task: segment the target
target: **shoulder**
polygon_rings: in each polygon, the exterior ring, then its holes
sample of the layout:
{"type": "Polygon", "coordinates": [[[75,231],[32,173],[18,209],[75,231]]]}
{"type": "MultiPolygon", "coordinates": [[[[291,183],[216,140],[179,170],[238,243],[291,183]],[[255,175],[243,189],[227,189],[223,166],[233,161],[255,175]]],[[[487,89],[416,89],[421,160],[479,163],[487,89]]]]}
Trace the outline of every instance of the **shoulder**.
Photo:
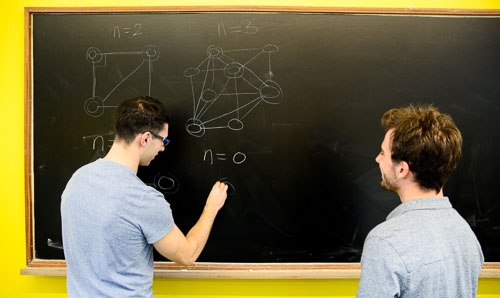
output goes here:
{"type": "Polygon", "coordinates": [[[392,260],[388,261],[399,263],[399,266],[408,267],[407,263],[413,251],[412,247],[416,246],[415,239],[417,234],[414,230],[415,225],[403,215],[390,219],[378,225],[370,231],[365,240],[363,251],[363,255],[370,256],[377,258],[391,256],[392,260]]]}
{"type": "Polygon", "coordinates": [[[365,257],[372,254],[379,255],[387,255],[387,251],[391,251],[396,254],[398,253],[394,242],[397,241],[394,233],[398,230],[393,226],[385,222],[378,225],[370,231],[365,240],[363,248],[363,254],[365,257]]]}
{"type": "Polygon", "coordinates": [[[170,212],[170,206],[163,193],[159,191],[152,185],[145,184],[140,178],[134,175],[126,178],[126,182],[120,179],[114,181],[117,183],[113,186],[117,189],[117,192],[122,193],[124,198],[126,198],[123,203],[123,208],[131,208],[137,213],[142,213],[149,216],[158,212],[163,213],[167,211],[170,212]]]}
{"type": "Polygon", "coordinates": [[[145,203],[149,204],[154,202],[155,205],[164,207],[168,207],[170,206],[166,199],[164,195],[153,187],[143,184],[141,186],[143,194],[142,197],[145,202],[145,203]]]}
{"type": "Polygon", "coordinates": [[[99,167],[98,160],[87,164],[86,164],[77,169],[71,176],[66,185],[65,191],[70,190],[74,188],[78,189],[85,188],[86,186],[94,184],[94,180],[95,181],[103,178],[97,174],[102,172],[99,167]]]}
{"type": "Polygon", "coordinates": [[[379,224],[368,233],[367,239],[373,238],[380,239],[384,239],[388,241],[398,236],[406,231],[407,232],[405,221],[400,215],[398,217],[387,220],[379,224]]]}
{"type": "Polygon", "coordinates": [[[77,169],[71,177],[83,177],[90,176],[98,178],[105,177],[107,178],[118,175],[127,175],[133,174],[132,169],[128,168],[129,172],[125,166],[112,162],[101,159],[98,159],[94,161],[84,165],[77,169]]]}
{"type": "Polygon", "coordinates": [[[364,244],[363,251],[363,255],[367,254],[386,255],[389,250],[393,254],[399,255],[399,246],[402,241],[403,227],[397,218],[391,219],[381,223],[371,230],[367,236],[364,244]]]}
{"type": "Polygon", "coordinates": [[[96,161],[91,162],[82,166],[75,171],[73,175],[73,176],[77,176],[83,174],[85,174],[89,172],[95,171],[96,168],[99,167],[98,162],[100,160],[96,160],[96,161]]]}

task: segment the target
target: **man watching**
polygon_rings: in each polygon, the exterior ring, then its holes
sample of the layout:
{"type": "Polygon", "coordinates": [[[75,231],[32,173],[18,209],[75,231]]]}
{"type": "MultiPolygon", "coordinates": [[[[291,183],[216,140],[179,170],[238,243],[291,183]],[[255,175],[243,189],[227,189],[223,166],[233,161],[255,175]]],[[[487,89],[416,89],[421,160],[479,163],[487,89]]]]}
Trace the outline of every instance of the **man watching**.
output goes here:
{"type": "Polygon", "coordinates": [[[484,259],[479,242],[468,224],[451,205],[449,199],[443,195],[443,188],[449,176],[455,169],[461,156],[462,139],[461,134],[449,115],[440,113],[437,108],[430,105],[424,106],[411,106],[387,111],[382,118],[382,126],[387,130],[376,161],[379,165],[382,177],[381,186],[385,189],[397,193],[402,203],[389,214],[386,221],[380,224],[369,233],[365,241],[361,261],[361,275],[357,297],[476,297],[478,278],[484,259]]]}

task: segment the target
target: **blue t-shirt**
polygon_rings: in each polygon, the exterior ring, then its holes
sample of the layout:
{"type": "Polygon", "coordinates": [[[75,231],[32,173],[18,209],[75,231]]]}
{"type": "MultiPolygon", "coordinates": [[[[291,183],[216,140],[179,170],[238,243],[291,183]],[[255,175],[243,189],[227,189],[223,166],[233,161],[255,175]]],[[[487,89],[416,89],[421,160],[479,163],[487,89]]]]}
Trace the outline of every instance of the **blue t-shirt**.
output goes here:
{"type": "Polygon", "coordinates": [[[69,181],[62,195],[61,208],[63,245],[67,268],[67,288],[69,297],[153,297],[151,286],[153,279],[153,244],[167,234],[174,225],[170,206],[161,193],[143,183],[129,167],[110,161],[99,159],[77,170],[69,181]]]}

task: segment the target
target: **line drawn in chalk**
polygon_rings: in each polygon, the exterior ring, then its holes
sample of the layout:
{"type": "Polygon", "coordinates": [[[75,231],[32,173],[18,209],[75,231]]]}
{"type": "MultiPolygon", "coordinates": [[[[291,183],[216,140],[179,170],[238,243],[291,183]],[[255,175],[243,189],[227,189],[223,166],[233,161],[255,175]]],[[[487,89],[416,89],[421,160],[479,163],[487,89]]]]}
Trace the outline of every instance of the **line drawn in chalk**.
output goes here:
{"type": "Polygon", "coordinates": [[[92,117],[100,117],[107,108],[116,108],[116,105],[108,105],[106,102],[112,93],[117,89],[132,76],[143,67],[147,67],[148,75],[148,94],[150,97],[151,93],[152,69],[153,62],[159,59],[160,53],[159,49],[153,45],[149,45],[143,51],[117,52],[110,52],[104,53],[96,47],[89,47],[86,53],[86,58],[88,62],[92,64],[93,79],[92,88],[92,96],[85,100],[84,105],[84,109],[87,114],[92,117]],[[116,85],[111,88],[107,94],[102,97],[96,94],[97,81],[97,68],[106,68],[108,61],[112,56],[134,56],[139,57],[137,66],[129,73],[122,76],[122,79],[116,85]]]}
{"type": "Polygon", "coordinates": [[[173,194],[177,192],[180,188],[180,184],[179,181],[176,176],[169,172],[159,172],[161,173],[157,173],[154,179],[154,187],[158,190],[165,193],[169,194],[173,194]]]}
{"type": "Polygon", "coordinates": [[[278,46],[270,43],[261,48],[227,50],[211,45],[206,50],[207,57],[197,67],[187,68],[184,72],[184,76],[190,79],[193,105],[192,117],[186,121],[185,128],[190,135],[197,137],[202,137],[208,129],[220,129],[241,130],[245,127],[243,120],[261,103],[276,105],[281,103],[283,95],[280,85],[272,79],[274,75],[271,66],[271,56],[279,50],[278,46]],[[195,80],[201,80],[201,86],[200,90],[195,91],[195,80]],[[262,71],[263,65],[266,70],[263,75],[253,70],[257,68],[262,71]],[[238,61],[232,57],[239,56],[238,61]]]}

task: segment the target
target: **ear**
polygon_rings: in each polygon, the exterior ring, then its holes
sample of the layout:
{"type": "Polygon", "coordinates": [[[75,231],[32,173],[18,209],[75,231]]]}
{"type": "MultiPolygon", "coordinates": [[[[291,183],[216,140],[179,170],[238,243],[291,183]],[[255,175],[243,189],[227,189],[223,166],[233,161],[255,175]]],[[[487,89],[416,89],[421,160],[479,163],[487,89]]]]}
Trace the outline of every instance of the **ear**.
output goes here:
{"type": "Polygon", "coordinates": [[[137,135],[136,139],[138,139],[139,144],[142,148],[142,146],[146,146],[147,144],[150,140],[150,134],[146,132],[147,133],[141,133],[137,135]]]}
{"type": "Polygon", "coordinates": [[[397,165],[396,170],[396,176],[397,174],[398,178],[403,179],[408,178],[409,175],[411,175],[411,171],[410,171],[408,163],[404,161],[402,161],[397,165]]]}

